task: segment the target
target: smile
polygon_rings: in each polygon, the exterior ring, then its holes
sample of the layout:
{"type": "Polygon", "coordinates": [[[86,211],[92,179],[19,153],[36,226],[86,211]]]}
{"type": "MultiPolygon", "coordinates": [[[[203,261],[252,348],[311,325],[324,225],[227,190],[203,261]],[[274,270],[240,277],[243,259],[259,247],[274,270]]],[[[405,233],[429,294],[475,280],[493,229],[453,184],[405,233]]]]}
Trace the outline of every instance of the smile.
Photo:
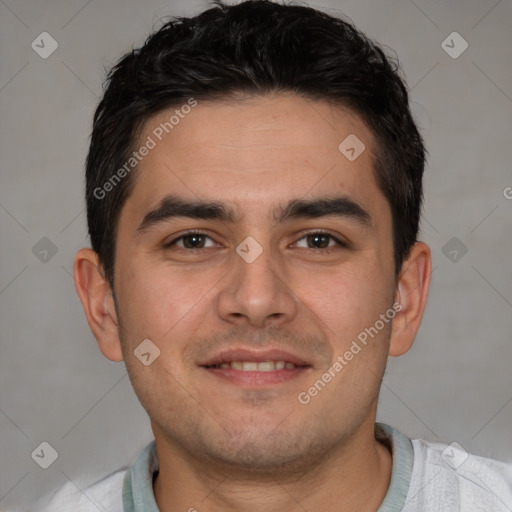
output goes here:
{"type": "Polygon", "coordinates": [[[290,369],[296,368],[296,364],[282,360],[277,361],[264,361],[260,362],[248,361],[238,361],[224,362],[217,365],[206,366],[207,368],[220,369],[229,369],[229,368],[240,371],[246,371],[269,372],[277,370],[290,369]]]}

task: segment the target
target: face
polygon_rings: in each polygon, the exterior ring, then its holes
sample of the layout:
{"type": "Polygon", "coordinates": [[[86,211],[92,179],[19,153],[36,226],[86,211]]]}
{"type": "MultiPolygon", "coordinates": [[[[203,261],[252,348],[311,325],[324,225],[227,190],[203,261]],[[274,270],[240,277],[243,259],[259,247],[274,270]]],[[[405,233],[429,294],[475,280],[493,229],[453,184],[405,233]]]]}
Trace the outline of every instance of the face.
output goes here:
{"type": "Polygon", "coordinates": [[[117,239],[114,282],[122,351],[134,389],[150,417],[157,441],[193,456],[222,463],[259,469],[296,464],[329,454],[363,424],[373,424],[381,378],[385,368],[392,328],[389,311],[396,297],[390,209],[373,176],[374,137],[358,116],[319,101],[308,101],[292,95],[276,95],[229,102],[201,102],[159,141],[154,130],[170,118],[175,109],[162,112],[147,122],[140,137],[141,145],[150,137],[157,143],[137,165],[134,190],[121,211],[117,239]],[[349,149],[343,153],[338,147],[352,133],[366,146],[357,159],[349,149]],[[147,366],[133,354],[144,339],[144,353],[147,366]]]}

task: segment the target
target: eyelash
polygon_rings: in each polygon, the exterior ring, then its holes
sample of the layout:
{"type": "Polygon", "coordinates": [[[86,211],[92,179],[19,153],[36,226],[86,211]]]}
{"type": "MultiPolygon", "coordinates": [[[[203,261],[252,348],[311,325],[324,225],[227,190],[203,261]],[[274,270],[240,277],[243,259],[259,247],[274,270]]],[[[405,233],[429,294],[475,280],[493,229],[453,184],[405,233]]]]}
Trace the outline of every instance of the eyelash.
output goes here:
{"type": "MultiPolygon", "coordinates": [[[[309,236],[314,235],[320,235],[327,236],[336,242],[337,246],[338,247],[332,246],[321,249],[323,248],[307,248],[309,249],[329,253],[333,250],[339,248],[347,248],[349,247],[348,243],[342,241],[330,233],[325,231],[312,231],[306,233],[300,238],[295,243],[309,236]]],[[[201,231],[192,230],[183,234],[169,242],[164,246],[165,249],[169,248],[173,246],[179,241],[189,236],[199,235],[213,240],[210,236],[205,233],[201,231]]],[[[204,248],[180,248],[178,249],[184,250],[190,252],[197,250],[201,250],[204,248]]]]}

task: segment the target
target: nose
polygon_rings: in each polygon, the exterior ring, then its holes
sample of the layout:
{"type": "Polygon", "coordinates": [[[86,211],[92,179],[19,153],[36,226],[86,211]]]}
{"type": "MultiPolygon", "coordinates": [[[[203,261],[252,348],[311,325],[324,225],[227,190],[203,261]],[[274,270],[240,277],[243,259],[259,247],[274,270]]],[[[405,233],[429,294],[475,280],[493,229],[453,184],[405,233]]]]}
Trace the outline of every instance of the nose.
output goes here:
{"type": "Polygon", "coordinates": [[[217,301],[218,314],[223,320],[240,325],[246,324],[256,327],[278,326],[288,322],[296,316],[298,307],[298,302],[291,287],[291,283],[287,283],[284,264],[277,256],[272,259],[269,249],[265,249],[254,260],[246,259],[234,251],[233,256],[233,269],[226,277],[218,294],[217,301]]]}

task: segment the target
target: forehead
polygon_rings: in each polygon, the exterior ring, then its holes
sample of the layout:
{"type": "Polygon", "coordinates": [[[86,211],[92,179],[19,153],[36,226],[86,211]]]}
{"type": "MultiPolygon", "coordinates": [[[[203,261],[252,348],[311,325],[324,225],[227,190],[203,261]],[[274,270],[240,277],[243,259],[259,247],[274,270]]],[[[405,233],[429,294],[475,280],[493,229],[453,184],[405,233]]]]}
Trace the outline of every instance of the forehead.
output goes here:
{"type": "Polygon", "coordinates": [[[373,170],[374,160],[374,137],[361,118],[347,109],[332,106],[323,101],[310,101],[291,94],[279,94],[234,100],[198,102],[193,108],[174,107],[160,112],[148,120],[142,128],[136,147],[153,146],[136,166],[134,191],[127,202],[127,207],[148,208],[170,193],[191,199],[222,199],[232,204],[241,217],[253,207],[270,209],[283,202],[311,196],[344,195],[374,207],[386,207],[386,202],[376,183],[373,170]]]}

